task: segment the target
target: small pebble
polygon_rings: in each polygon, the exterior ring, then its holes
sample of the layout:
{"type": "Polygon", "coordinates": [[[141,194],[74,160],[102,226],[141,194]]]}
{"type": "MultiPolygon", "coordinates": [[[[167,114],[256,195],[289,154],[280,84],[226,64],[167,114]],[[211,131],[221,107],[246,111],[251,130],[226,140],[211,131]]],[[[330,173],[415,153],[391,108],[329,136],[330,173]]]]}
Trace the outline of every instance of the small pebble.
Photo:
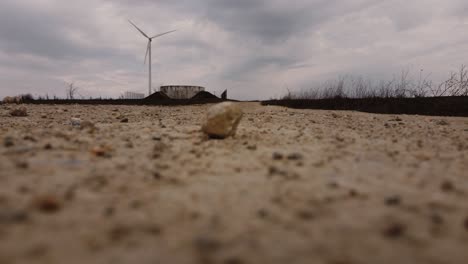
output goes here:
{"type": "Polygon", "coordinates": [[[47,150],[51,150],[53,148],[51,144],[49,143],[48,143],[44,145],[44,149],[47,150]]]}
{"type": "Polygon", "coordinates": [[[24,169],[25,169],[29,168],[29,164],[28,162],[24,160],[19,160],[21,161],[18,161],[15,163],[17,168],[24,169]]]}
{"type": "Polygon", "coordinates": [[[107,217],[109,217],[113,216],[115,212],[115,208],[113,207],[106,207],[104,210],[103,215],[107,217]]]}
{"type": "Polygon", "coordinates": [[[288,160],[301,160],[303,159],[303,155],[299,153],[291,153],[293,154],[289,154],[287,157],[288,160]]]}
{"type": "Polygon", "coordinates": [[[276,152],[275,151],[272,155],[272,158],[275,160],[279,160],[283,159],[283,154],[276,152]]]}
{"type": "Polygon", "coordinates": [[[54,196],[50,195],[45,195],[47,196],[36,197],[36,198],[33,203],[36,208],[40,211],[48,214],[58,212],[62,207],[62,205],[58,198],[54,196]]]}
{"type": "Polygon", "coordinates": [[[259,209],[257,212],[258,217],[263,219],[269,216],[269,212],[265,209],[259,209]]]}
{"type": "Polygon", "coordinates": [[[74,127],[80,127],[81,125],[81,119],[79,118],[71,118],[70,120],[70,124],[74,127]]]}
{"type": "Polygon", "coordinates": [[[394,195],[394,196],[387,197],[385,200],[385,204],[389,206],[396,206],[401,204],[401,199],[398,195],[394,195]]]}
{"type": "Polygon", "coordinates": [[[219,250],[221,247],[221,243],[217,240],[212,238],[206,237],[200,237],[196,239],[195,239],[194,243],[196,248],[201,252],[205,253],[212,252],[219,250]]]}
{"type": "Polygon", "coordinates": [[[444,120],[439,120],[435,122],[437,123],[435,124],[442,126],[446,126],[450,124],[446,121],[444,120]]]}
{"type": "Polygon", "coordinates": [[[92,148],[90,152],[95,156],[100,157],[111,157],[111,153],[110,155],[111,149],[109,147],[103,146],[96,146],[92,148]]]}
{"type": "Polygon", "coordinates": [[[23,211],[0,211],[0,223],[6,223],[8,224],[13,223],[11,224],[18,223],[22,223],[27,221],[28,219],[29,221],[29,216],[27,212],[23,211]]]}
{"type": "Polygon", "coordinates": [[[315,218],[314,212],[313,214],[311,211],[303,210],[299,210],[301,211],[298,211],[296,215],[297,215],[297,217],[303,220],[311,220],[315,218]]]}
{"type": "Polygon", "coordinates": [[[23,137],[24,140],[33,142],[37,142],[37,139],[30,135],[27,135],[23,137]]]}
{"type": "Polygon", "coordinates": [[[431,215],[430,218],[432,222],[433,223],[439,225],[444,223],[444,219],[439,214],[435,213],[431,215]]]}
{"type": "Polygon", "coordinates": [[[455,190],[455,186],[454,186],[453,182],[450,181],[450,180],[446,180],[442,182],[440,186],[441,190],[445,192],[450,192],[455,190]]]}
{"type": "Polygon", "coordinates": [[[14,146],[14,141],[12,137],[5,137],[3,143],[4,147],[10,147],[14,146]]]}
{"type": "Polygon", "coordinates": [[[257,148],[257,146],[255,145],[251,145],[247,146],[247,149],[250,150],[256,150],[257,148]]]}
{"type": "Polygon", "coordinates": [[[161,180],[162,179],[162,175],[158,172],[153,172],[153,179],[157,180],[161,180]]]}
{"type": "Polygon", "coordinates": [[[244,263],[242,259],[238,257],[230,257],[226,259],[222,262],[225,264],[242,264],[244,263]]]}
{"type": "Polygon", "coordinates": [[[129,119],[128,118],[124,118],[119,121],[122,123],[128,123],[129,121],[129,119]]]}
{"type": "Polygon", "coordinates": [[[359,194],[356,190],[353,189],[349,190],[349,196],[354,197],[358,196],[358,194],[359,194]]]}
{"type": "Polygon", "coordinates": [[[383,230],[383,234],[385,237],[392,238],[397,238],[401,236],[405,233],[406,229],[406,228],[403,224],[399,223],[393,223],[383,230]]]}

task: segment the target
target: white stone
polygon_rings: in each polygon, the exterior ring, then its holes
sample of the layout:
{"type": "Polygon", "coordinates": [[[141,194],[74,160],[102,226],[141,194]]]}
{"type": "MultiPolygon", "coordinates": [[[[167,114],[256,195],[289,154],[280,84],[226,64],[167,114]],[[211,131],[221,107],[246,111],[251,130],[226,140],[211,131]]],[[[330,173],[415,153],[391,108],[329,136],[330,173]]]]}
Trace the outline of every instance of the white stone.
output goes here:
{"type": "Polygon", "coordinates": [[[77,118],[71,118],[70,123],[71,125],[75,127],[79,127],[81,124],[81,119],[77,118]]]}
{"type": "Polygon", "coordinates": [[[213,106],[208,109],[207,116],[205,122],[202,127],[202,131],[211,137],[216,138],[224,138],[235,135],[238,125],[243,115],[243,112],[240,107],[236,103],[228,102],[222,102],[224,103],[217,104],[213,106]]]}

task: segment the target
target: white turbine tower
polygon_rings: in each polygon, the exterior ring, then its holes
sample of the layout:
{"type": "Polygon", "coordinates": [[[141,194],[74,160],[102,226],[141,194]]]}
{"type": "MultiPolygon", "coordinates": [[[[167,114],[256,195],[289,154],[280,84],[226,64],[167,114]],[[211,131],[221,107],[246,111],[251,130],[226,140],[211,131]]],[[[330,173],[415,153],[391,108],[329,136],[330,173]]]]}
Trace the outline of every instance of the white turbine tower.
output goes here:
{"type": "Polygon", "coordinates": [[[128,20],[130,24],[132,24],[144,37],[148,39],[147,49],[146,51],[144,63],[146,64],[146,60],[149,54],[149,96],[151,95],[152,91],[151,82],[152,84],[152,54],[151,56],[152,48],[152,40],[154,39],[162,36],[176,31],[177,30],[174,30],[158,34],[152,37],[150,37],[133,23],[132,21],[128,20]]]}

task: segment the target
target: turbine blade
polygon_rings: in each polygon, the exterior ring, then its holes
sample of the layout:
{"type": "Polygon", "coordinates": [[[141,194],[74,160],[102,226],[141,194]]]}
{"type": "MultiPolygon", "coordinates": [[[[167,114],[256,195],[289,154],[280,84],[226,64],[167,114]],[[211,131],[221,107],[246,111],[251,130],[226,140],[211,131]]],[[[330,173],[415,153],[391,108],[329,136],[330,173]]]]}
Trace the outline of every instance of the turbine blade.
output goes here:
{"type": "Polygon", "coordinates": [[[175,32],[176,31],[178,30],[171,30],[173,31],[169,31],[164,33],[158,34],[150,38],[152,39],[163,36],[164,35],[175,32]]]}
{"type": "Polygon", "coordinates": [[[145,56],[144,65],[146,65],[147,58],[149,53],[150,46],[151,44],[149,40],[147,47],[146,53],[145,56]]]}
{"type": "Polygon", "coordinates": [[[130,20],[128,20],[130,24],[132,24],[141,34],[147,38],[148,38],[150,37],[146,34],[139,28],[130,20]]]}

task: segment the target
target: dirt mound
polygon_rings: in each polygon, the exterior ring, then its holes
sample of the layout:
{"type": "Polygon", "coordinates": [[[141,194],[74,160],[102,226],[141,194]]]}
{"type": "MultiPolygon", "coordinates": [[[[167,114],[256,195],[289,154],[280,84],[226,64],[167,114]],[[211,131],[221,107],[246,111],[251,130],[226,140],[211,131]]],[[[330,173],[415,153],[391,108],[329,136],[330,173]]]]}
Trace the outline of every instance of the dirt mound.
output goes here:
{"type": "Polygon", "coordinates": [[[152,94],[144,99],[146,101],[165,100],[171,99],[164,93],[162,92],[156,92],[152,94]]]}
{"type": "Polygon", "coordinates": [[[201,91],[191,98],[191,100],[195,100],[212,99],[219,99],[219,98],[211,93],[205,91],[201,91]]]}

